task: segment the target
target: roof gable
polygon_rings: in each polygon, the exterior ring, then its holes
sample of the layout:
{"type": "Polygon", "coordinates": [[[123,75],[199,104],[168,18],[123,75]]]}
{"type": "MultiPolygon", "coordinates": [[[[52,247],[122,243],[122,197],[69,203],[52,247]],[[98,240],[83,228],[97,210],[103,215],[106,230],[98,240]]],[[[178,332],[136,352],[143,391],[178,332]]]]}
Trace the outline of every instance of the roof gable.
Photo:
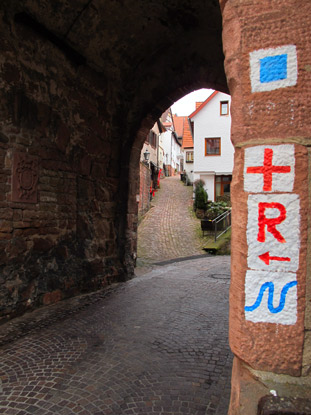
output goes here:
{"type": "Polygon", "coordinates": [[[218,91],[214,91],[201,105],[197,108],[196,109],[193,113],[190,114],[188,118],[191,119],[193,117],[206,106],[206,104],[212,100],[218,93],[218,91]]]}
{"type": "Polygon", "coordinates": [[[184,126],[185,118],[186,117],[182,116],[173,115],[173,119],[176,133],[178,137],[182,137],[183,136],[184,126]]]}
{"type": "Polygon", "coordinates": [[[182,144],[182,148],[192,148],[194,147],[192,134],[191,131],[190,126],[190,122],[187,117],[184,117],[184,128],[182,144]]]}

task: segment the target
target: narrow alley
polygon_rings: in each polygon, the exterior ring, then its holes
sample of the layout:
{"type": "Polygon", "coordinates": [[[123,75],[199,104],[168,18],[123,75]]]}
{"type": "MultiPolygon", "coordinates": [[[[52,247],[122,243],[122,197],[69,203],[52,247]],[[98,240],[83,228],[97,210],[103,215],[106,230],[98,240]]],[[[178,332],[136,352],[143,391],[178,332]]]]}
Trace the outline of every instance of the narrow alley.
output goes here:
{"type": "Polygon", "coordinates": [[[155,197],[151,202],[152,207],[145,216],[139,226],[138,233],[138,258],[144,261],[155,262],[159,262],[184,257],[188,257],[205,254],[202,248],[204,244],[198,235],[201,231],[199,227],[199,221],[193,216],[192,209],[193,202],[192,197],[192,186],[186,186],[180,181],[179,176],[167,177],[161,181],[161,188],[156,192],[155,197]]]}

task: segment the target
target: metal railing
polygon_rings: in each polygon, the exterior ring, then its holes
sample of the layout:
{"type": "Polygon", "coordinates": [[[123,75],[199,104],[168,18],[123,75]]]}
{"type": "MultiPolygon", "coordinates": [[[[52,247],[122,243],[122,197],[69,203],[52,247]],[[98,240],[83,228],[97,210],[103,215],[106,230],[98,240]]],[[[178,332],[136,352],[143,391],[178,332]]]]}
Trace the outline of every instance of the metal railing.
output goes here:
{"type": "Polygon", "coordinates": [[[215,241],[231,227],[231,209],[223,213],[217,217],[213,220],[212,221],[214,228],[214,239],[215,241]],[[218,235],[217,232],[217,228],[220,228],[219,222],[220,223],[222,223],[221,228],[221,231],[218,235]]]}

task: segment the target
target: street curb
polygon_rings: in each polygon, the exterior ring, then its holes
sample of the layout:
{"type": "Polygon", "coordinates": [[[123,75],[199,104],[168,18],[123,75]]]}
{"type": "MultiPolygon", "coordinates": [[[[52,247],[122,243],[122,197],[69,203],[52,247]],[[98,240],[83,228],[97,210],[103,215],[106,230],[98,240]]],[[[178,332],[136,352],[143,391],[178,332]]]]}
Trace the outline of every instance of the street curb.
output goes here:
{"type": "Polygon", "coordinates": [[[153,265],[162,266],[174,263],[179,262],[196,259],[198,259],[211,256],[211,254],[207,253],[202,253],[204,254],[200,254],[191,256],[176,258],[164,261],[158,262],[153,263],[153,265]]]}

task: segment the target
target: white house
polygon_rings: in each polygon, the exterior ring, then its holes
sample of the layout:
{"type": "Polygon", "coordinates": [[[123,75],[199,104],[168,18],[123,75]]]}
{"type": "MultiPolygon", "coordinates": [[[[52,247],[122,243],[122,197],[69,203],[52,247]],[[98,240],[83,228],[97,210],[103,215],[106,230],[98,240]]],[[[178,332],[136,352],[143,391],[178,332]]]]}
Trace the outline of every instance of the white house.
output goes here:
{"type": "Polygon", "coordinates": [[[171,110],[169,109],[161,116],[161,120],[164,127],[165,127],[166,131],[161,133],[159,139],[159,144],[163,149],[164,154],[163,157],[163,163],[165,164],[166,170],[169,176],[174,175],[176,170],[178,174],[180,171],[180,163],[181,147],[181,143],[178,139],[177,135],[174,129],[174,125],[171,110]]]}
{"type": "Polygon", "coordinates": [[[190,182],[193,182],[194,158],[193,138],[191,132],[190,126],[190,122],[187,117],[174,115],[173,120],[174,118],[174,124],[176,133],[179,139],[182,143],[180,159],[180,171],[186,173],[190,182]]]}
{"type": "Polygon", "coordinates": [[[216,91],[214,91],[204,102],[197,106],[196,110],[189,116],[194,144],[194,162],[193,171],[194,181],[201,178],[205,183],[205,188],[208,194],[208,199],[212,201],[216,200],[218,196],[230,195],[230,185],[232,177],[234,148],[231,142],[230,137],[231,122],[230,109],[231,99],[229,95],[216,91]]]}

